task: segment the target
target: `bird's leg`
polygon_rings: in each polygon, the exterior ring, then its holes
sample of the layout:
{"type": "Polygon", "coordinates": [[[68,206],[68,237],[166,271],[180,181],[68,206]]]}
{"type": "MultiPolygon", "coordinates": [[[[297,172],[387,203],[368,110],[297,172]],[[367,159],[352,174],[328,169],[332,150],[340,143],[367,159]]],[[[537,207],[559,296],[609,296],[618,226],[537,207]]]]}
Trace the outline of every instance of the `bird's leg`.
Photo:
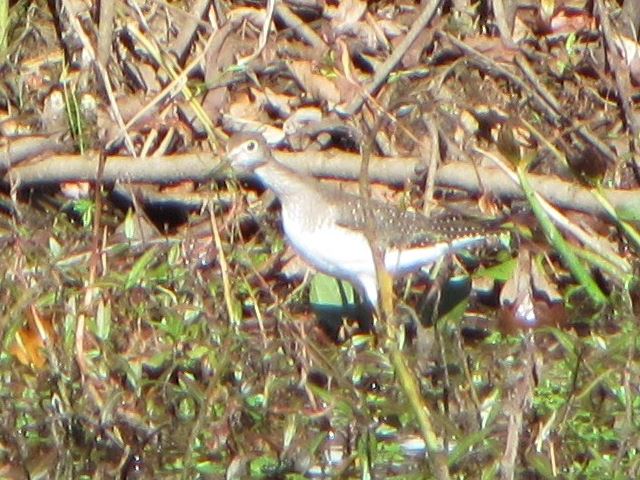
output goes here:
{"type": "Polygon", "coordinates": [[[417,308],[417,315],[423,325],[435,325],[440,313],[440,304],[445,284],[451,276],[452,268],[451,256],[447,256],[432,266],[431,271],[434,275],[429,275],[430,283],[428,290],[422,297],[417,308]]]}
{"type": "Polygon", "coordinates": [[[375,330],[375,320],[378,316],[377,309],[372,307],[367,301],[362,301],[358,303],[356,314],[356,317],[358,324],[360,332],[369,334],[375,330]]]}
{"type": "Polygon", "coordinates": [[[376,262],[376,272],[379,291],[380,304],[379,308],[384,320],[389,320],[394,316],[393,282],[393,278],[384,266],[384,263],[380,262],[376,262]]]}

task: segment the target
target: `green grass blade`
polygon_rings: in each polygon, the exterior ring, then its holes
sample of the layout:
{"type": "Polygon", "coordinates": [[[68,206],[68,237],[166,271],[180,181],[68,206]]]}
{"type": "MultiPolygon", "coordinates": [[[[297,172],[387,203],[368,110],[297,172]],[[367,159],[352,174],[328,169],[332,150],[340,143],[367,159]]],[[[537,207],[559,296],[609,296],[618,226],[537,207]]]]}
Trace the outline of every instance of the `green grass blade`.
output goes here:
{"type": "Polygon", "coordinates": [[[592,193],[626,236],[633,244],[636,251],[640,251],[640,235],[636,229],[629,223],[620,218],[615,209],[603,194],[600,188],[593,190],[592,193]]]}
{"type": "Polygon", "coordinates": [[[580,261],[572,249],[567,243],[548,215],[528,180],[524,167],[522,165],[517,168],[517,174],[527,200],[531,206],[532,210],[538,221],[548,241],[558,253],[566,267],[568,268],[579,283],[583,286],[590,297],[595,303],[600,305],[606,303],[607,298],[593,279],[590,274],[580,261]]]}

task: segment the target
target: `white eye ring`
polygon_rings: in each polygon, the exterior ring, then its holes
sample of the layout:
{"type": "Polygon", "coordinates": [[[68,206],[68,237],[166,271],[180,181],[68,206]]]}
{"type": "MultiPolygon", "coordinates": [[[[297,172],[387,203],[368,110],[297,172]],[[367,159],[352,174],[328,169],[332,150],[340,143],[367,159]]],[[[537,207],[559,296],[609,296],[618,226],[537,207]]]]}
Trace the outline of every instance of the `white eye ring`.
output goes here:
{"type": "Polygon", "coordinates": [[[252,140],[250,140],[246,145],[246,150],[250,152],[254,151],[257,147],[257,145],[256,141],[252,140]]]}

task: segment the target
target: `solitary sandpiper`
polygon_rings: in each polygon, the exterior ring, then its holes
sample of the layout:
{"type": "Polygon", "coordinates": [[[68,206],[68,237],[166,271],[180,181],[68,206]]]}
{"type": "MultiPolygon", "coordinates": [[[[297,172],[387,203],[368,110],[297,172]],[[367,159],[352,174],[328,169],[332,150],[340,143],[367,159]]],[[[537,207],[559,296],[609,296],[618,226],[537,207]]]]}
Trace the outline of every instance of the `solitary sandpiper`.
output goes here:
{"type": "Polygon", "coordinates": [[[261,134],[238,133],[229,140],[227,159],[235,171],[255,174],[263,184],[275,193],[281,203],[283,229],[288,240],[298,255],[320,272],[351,282],[359,293],[374,309],[378,308],[379,296],[375,262],[370,241],[375,242],[376,251],[381,253],[384,268],[394,277],[409,273],[434,262],[443,256],[466,248],[481,245],[486,241],[489,229],[486,224],[444,216],[430,218],[415,212],[403,210],[386,203],[370,200],[335,189],[294,171],[276,160],[261,134]]]}

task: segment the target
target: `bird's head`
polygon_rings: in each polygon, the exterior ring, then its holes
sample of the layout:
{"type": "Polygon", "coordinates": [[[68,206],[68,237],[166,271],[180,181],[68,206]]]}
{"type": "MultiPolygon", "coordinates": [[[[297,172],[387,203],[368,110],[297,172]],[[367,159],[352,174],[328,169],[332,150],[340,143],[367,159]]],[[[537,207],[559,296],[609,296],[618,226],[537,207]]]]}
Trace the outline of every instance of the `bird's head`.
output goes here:
{"type": "Polygon", "coordinates": [[[261,134],[253,133],[237,133],[230,138],[227,145],[227,153],[225,158],[235,172],[252,172],[260,166],[268,162],[270,155],[269,147],[261,134]]]}

